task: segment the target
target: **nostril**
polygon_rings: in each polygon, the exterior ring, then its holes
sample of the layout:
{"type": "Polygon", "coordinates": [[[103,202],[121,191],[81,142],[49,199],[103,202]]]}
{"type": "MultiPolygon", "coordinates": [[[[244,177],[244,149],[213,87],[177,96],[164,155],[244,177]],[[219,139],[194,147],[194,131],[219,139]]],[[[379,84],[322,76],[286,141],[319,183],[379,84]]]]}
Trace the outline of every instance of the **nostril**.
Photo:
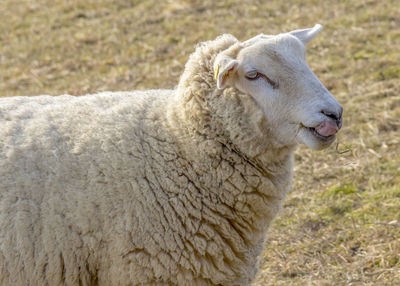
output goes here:
{"type": "Polygon", "coordinates": [[[323,110],[320,112],[324,114],[324,115],[333,119],[336,121],[340,120],[341,116],[341,111],[340,114],[334,112],[323,110]]]}

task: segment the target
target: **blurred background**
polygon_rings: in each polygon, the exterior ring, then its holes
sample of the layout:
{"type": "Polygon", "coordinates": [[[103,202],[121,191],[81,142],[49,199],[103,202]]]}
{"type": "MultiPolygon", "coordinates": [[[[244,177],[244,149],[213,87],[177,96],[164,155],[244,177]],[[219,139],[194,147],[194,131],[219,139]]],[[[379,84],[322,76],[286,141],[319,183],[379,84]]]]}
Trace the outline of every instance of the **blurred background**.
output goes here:
{"type": "Polygon", "coordinates": [[[170,1],[70,0],[0,0],[0,97],[43,94],[58,95],[67,93],[75,95],[111,90],[115,91],[139,89],[174,88],[177,84],[185,63],[197,43],[215,38],[222,33],[231,33],[242,41],[260,33],[273,34],[312,26],[317,23],[323,24],[324,30],[308,45],[308,62],[314,72],[344,107],[344,126],[335,145],[323,152],[316,152],[300,147],[296,154],[296,165],[293,189],[269,232],[258,278],[254,285],[400,285],[400,0],[349,0],[345,1],[289,0],[258,1],[254,0],[199,1],[183,0],[170,1]]]}

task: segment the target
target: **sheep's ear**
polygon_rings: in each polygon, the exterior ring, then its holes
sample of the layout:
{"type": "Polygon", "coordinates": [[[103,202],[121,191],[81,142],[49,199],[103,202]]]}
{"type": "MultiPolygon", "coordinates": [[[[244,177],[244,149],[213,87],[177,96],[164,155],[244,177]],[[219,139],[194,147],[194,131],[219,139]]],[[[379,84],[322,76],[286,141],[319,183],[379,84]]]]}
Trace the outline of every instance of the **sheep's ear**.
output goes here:
{"type": "Polygon", "coordinates": [[[217,82],[217,89],[221,89],[225,88],[237,69],[238,63],[238,61],[228,56],[224,55],[218,55],[214,63],[214,78],[217,82]]]}
{"type": "Polygon", "coordinates": [[[297,30],[290,32],[290,34],[296,37],[303,42],[304,46],[306,44],[314,38],[322,29],[322,25],[318,24],[316,24],[313,28],[297,30]]]}

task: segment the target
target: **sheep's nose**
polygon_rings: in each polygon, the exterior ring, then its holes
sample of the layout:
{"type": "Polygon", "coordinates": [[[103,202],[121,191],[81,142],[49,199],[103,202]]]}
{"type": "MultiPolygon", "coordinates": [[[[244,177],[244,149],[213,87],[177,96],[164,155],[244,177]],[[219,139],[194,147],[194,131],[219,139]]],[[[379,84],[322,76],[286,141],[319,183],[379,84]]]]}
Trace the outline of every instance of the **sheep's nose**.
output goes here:
{"type": "Polygon", "coordinates": [[[341,106],[340,108],[337,112],[328,110],[322,110],[321,113],[322,113],[326,116],[334,120],[336,123],[339,129],[342,127],[342,117],[343,109],[341,106]]]}

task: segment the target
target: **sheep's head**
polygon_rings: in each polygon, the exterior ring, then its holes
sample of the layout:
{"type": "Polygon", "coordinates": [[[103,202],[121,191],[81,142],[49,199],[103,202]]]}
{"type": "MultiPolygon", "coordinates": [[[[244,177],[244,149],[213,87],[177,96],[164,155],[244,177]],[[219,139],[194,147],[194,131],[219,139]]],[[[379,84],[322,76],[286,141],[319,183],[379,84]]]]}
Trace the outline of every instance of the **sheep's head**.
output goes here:
{"type": "Polygon", "coordinates": [[[322,84],[306,64],[305,45],[317,35],[322,28],[319,24],[314,27],[309,29],[299,30],[273,36],[259,35],[240,44],[240,49],[233,57],[230,49],[220,52],[214,61],[215,77],[219,90],[231,85],[242,92],[252,96],[262,110],[278,141],[285,145],[290,145],[299,142],[313,149],[322,149],[328,146],[334,141],[337,132],[342,126],[342,107],[322,84]]]}

